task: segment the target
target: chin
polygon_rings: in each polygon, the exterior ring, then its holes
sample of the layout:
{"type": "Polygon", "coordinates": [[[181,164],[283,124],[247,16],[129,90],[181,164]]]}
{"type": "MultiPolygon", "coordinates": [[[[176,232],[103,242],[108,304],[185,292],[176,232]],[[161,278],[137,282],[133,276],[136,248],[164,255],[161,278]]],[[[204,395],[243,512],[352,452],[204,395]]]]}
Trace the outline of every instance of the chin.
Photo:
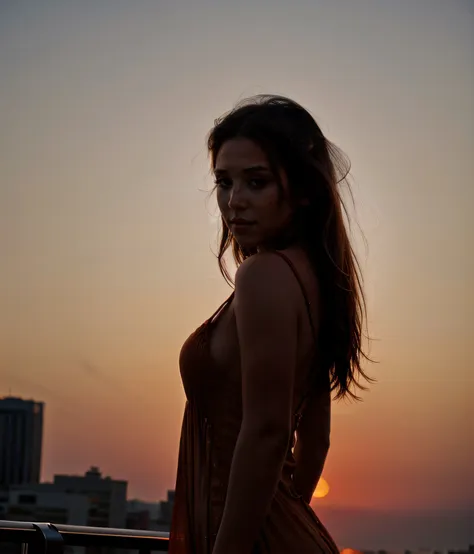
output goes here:
{"type": "Polygon", "coordinates": [[[256,236],[249,233],[237,233],[239,232],[233,234],[233,237],[239,245],[242,248],[247,250],[256,249],[260,243],[260,242],[256,236]]]}
{"type": "Polygon", "coordinates": [[[241,248],[245,250],[250,250],[257,249],[259,243],[256,242],[248,239],[244,238],[239,239],[236,235],[235,239],[241,248]]]}

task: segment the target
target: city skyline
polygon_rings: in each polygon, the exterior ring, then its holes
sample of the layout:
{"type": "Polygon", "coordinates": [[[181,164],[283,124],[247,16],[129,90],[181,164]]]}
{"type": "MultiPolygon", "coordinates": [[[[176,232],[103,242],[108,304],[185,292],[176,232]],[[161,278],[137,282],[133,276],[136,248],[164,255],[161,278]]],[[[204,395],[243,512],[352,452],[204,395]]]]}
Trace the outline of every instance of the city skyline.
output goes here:
{"type": "Polygon", "coordinates": [[[365,276],[372,357],[380,362],[366,368],[378,381],[358,404],[334,403],[331,448],[323,475],[331,487],[327,496],[317,501],[318,510],[406,512],[470,510],[474,505],[474,458],[473,433],[474,355],[470,347],[474,273],[469,237],[474,235],[472,216],[474,152],[474,12],[467,1],[363,2],[300,0],[296,2],[190,2],[106,1],[86,4],[24,1],[0,5],[0,70],[3,77],[0,110],[4,131],[0,135],[0,250],[5,267],[0,288],[0,394],[37,398],[46,403],[42,478],[49,481],[56,473],[75,474],[92,465],[130,484],[130,496],[148,500],[161,498],[174,486],[184,398],[178,367],[179,351],[186,337],[206,319],[230,292],[215,262],[217,215],[204,140],[215,119],[244,97],[264,92],[288,95],[308,107],[325,132],[351,159],[357,217],[368,243],[367,251],[355,222],[351,229],[365,276]]]}
{"type": "MultiPolygon", "coordinates": [[[[419,550],[421,545],[442,551],[455,549],[472,542],[474,535],[470,530],[474,507],[459,510],[429,511],[418,510],[410,511],[403,510],[393,511],[362,509],[347,509],[322,504],[316,496],[310,504],[335,535],[341,548],[345,550],[356,549],[381,551],[380,549],[395,551],[402,549],[419,550]]],[[[128,514],[137,513],[137,504],[144,510],[146,502],[138,498],[132,498],[128,493],[129,481],[125,478],[117,479],[113,476],[103,475],[99,467],[91,466],[87,471],[68,475],[55,474],[52,480],[27,483],[17,483],[13,480],[5,490],[0,487],[0,493],[9,490],[13,498],[35,494],[46,503],[57,502],[57,492],[65,494],[66,506],[55,506],[55,510],[62,509],[61,517],[67,517],[68,512],[83,518],[69,523],[84,525],[104,525],[106,519],[112,527],[123,527],[125,519],[125,502],[130,507],[128,514]],[[89,497],[92,509],[97,501],[97,494],[83,493],[87,489],[104,490],[105,486],[105,490],[115,487],[122,489],[121,500],[117,516],[117,507],[101,517],[93,516],[87,518],[88,508],[85,498],[89,497]]],[[[154,504],[161,507],[167,505],[167,514],[160,514],[156,522],[151,517],[151,506],[147,507],[149,524],[165,523],[165,528],[171,517],[170,499],[174,497],[174,490],[170,489],[166,495],[166,500],[161,499],[154,504]]],[[[0,405],[19,407],[25,409],[29,404],[40,405],[44,408],[44,403],[39,403],[31,399],[0,397],[0,405]]],[[[48,508],[34,502],[34,513],[48,514],[48,508]]],[[[2,502],[0,494],[0,513],[2,502]]],[[[132,517],[132,521],[141,521],[132,517]]],[[[28,442],[23,434],[23,441],[28,442]]]]}

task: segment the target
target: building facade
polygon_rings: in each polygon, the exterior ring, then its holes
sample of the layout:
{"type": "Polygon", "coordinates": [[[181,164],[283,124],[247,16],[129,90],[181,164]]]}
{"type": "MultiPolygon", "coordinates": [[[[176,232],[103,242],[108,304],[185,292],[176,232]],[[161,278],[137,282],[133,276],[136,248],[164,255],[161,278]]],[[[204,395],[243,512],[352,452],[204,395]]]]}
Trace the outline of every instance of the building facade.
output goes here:
{"type": "Polygon", "coordinates": [[[44,403],[12,397],[0,398],[0,488],[7,488],[13,485],[20,485],[35,484],[40,482],[43,429],[43,423],[44,403]]]}
{"type": "Polygon", "coordinates": [[[70,494],[56,490],[54,485],[45,483],[27,487],[13,486],[9,490],[0,493],[0,519],[16,521],[51,522],[55,524],[87,525],[89,502],[87,495],[81,494],[70,494]]]}
{"type": "Polygon", "coordinates": [[[126,481],[114,480],[109,477],[103,477],[97,467],[91,467],[83,476],[59,475],[54,476],[53,486],[55,490],[71,494],[86,494],[89,500],[89,510],[87,524],[88,526],[104,527],[125,528],[127,515],[127,487],[128,483],[126,481]]]}

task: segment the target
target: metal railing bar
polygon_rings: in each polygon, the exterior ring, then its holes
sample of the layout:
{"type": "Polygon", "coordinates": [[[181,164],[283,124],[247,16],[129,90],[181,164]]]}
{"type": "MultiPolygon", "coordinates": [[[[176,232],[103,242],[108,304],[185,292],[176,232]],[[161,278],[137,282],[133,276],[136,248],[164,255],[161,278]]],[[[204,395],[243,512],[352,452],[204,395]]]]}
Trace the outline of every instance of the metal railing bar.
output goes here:
{"type": "Polygon", "coordinates": [[[136,550],[141,554],[148,554],[153,551],[164,552],[168,551],[169,534],[164,532],[98,527],[52,524],[48,523],[21,522],[0,520],[0,542],[22,543],[33,547],[28,552],[40,552],[44,554],[56,554],[62,552],[64,546],[104,546],[136,550]]]}

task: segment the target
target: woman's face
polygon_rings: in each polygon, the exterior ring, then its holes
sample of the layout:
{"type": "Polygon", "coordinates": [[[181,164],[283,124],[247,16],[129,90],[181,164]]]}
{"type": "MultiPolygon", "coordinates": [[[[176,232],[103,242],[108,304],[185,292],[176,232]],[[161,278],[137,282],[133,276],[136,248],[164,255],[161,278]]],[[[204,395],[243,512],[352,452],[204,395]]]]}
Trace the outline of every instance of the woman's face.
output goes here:
{"type": "Polygon", "coordinates": [[[272,172],[267,157],[262,149],[254,142],[245,138],[235,138],[225,142],[220,149],[216,158],[214,171],[217,188],[217,200],[219,208],[226,225],[241,247],[264,249],[266,245],[285,234],[291,223],[293,211],[288,200],[288,184],[286,176],[282,170],[279,177],[284,189],[282,195],[276,177],[272,172]]]}

